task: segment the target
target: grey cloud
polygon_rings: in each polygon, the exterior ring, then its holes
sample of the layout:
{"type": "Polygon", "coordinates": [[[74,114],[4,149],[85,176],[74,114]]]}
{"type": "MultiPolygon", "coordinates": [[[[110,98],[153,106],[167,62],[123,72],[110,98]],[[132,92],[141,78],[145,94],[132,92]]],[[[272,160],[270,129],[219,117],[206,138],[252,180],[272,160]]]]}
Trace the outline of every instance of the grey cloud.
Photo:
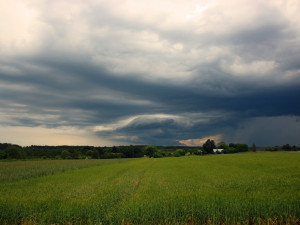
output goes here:
{"type": "Polygon", "coordinates": [[[234,142],[241,141],[246,143],[251,144],[250,140],[258,146],[272,146],[276,145],[281,146],[284,144],[289,143],[298,144],[300,124],[296,121],[299,120],[299,116],[280,116],[276,117],[260,117],[250,118],[239,123],[235,129],[228,129],[225,135],[227,139],[234,142]]]}
{"type": "MultiPolygon", "coordinates": [[[[63,65],[55,64],[57,74],[52,79],[50,73],[48,78],[50,81],[54,79],[54,82],[43,82],[30,73],[26,74],[29,79],[27,83],[36,88],[26,91],[15,91],[2,93],[6,99],[13,100],[18,103],[27,104],[27,112],[35,114],[46,115],[41,108],[56,109],[60,111],[53,113],[59,116],[49,121],[29,119],[19,114],[18,124],[29,126],[46,125],[50,127],[63,125],[78,126],[87,126],[104,123],[133,115],[139,115],[163,112],[164,113],[181,114],[185,112],[209,112],[213,110],[236,113],[234,119],[221,116],[218,120],[196,124],[188,128],[176,123],[171,119],[152,121],[138,121],[105,136],[119,136],[124,135],[138,136],[137,142],[147,143],[154,142],[158,144],[168,143],[173,144],[179,139],[194,138],[211,134],[217,127],[235,126],[243,119],[255,116],[273,116],[291,114],[299,115],[300,111],[296,103],[299,95],[296,87],[290,86],[286,88],[259,90],[251,84],[243,83],[233,79],[229,81],[208,77],[212,79],[206,85],[211,86],[213,92],[209,92],[209,87],[198,86],[204,90],[197,91],[197,87],[185,87],[153,84],[133,79],[126,78],[122,79],[111,76],[107,72],[103,73],[90,66],[81,65],[77,67],[67,63],[63,65]],[[121,95],[136,96],[157,103],[157,107],[151,106],[137,105],[119,102],[111,102],[107,100],[92,99],[90,94],[98,93],[102,94],[109,93],[116,94],[116,98],[121,95]],[[69,87],[55,81],[56,77],[63,74],[75,75],[79,81],[70,82],[69,87]],[[218,90],[226,84],[233,90],[235,94],[222,96],[218,94],[218,90]],[[237,95],[242,89],[251,90],[250,92],[242,95],[237,95]],[[82,84],[76,86],[77,82],[82,84]],[[104,93],[101,92],[104,87],[104,93]]],[[[13,83],[24,83],[23,76],[21,79],[14,77],[13,83]]],[[[0,77],[5,80],[7,76],[0,77]]]]}
{"type": "MultiPolygon", "coordinates": [[[[0,60],[0,79],[1,111],[0,124],[15,126],[43,126],[50,127],[73,126],[80,128],[112,124],[136,116],[141,116],[130,123],[110,130],[98,131],[97,135],[113,140],[122,139],[131,143],[154,144],[178,144],[178,140],[200,138],[221,133],[228,140],[240,140],[249,143],[255,140],[262,144],[261,132],[248,134],[245,129],[240,128],[241,124],[258,123],[262,121],[269,124],[278,117],[300,116],[299,97],[299,41],[298,31],[292,28],[292,24],[277,11],[269,8],[263,9],[250,26],[229,27],[227,32],[218,32],[220,27],[215,26],[216,32],[195,32],[195,25],[162,27],[157,23],[131,19],[123,20],[123,16],[114,14],[104,7],[99,5],[92,8],[87,7],[70,20],[60,18],[47,12],[40,14],[40,20],[48,26],[39,34],[39,48],[29,54],[11,56],[0,60]],[[146,50],[136,43],[137,35],[145,30],[157,36],[157,42],[166,44],[154,51],[146,50]],[[249,66],[253,62],[273,62],[277,65],[258,76],[249,66]],[[148,69],[130,72],[125,67],[129,65],[134,68],[139,66],[132,58],[144,58],[148,69]],[[72,32],[77,23],[85,29],[79,42],[72,43],[72,32]],[[190,75],[186,78],[172,74],[173,65],[177,66],[182,63],[185,72],[190,75]],[[155,68],[157,62],[164,62],[168,67],[165,71],[165,77],[157,76],[155,68]],[[230,69],[237,59],[241,61],[241,67],[249,68],[244,75],[230,69]],[[144,116],[163,114],[177,116],[182,119],[151,117],[144,116]],[[183,47],[181,51],[173,52],[168,48],[177,43],[181,43],[183,47]],[[245,133],[245,137],[228,135],[228,130],[232,133],[245,133]],[[125,68],[119,73],[114,69],[121,65],[125,68]],[[191,125],[182,122],[185,116],[191,125]],[[12,104],[22,104],[21,110],[12,104]],[[270,19],[270,15],[277,15],[276,19],[270,19]],[[204,115],[217,115],[208,119],[204,115]],[[259,20],[265,20],[259,25],[259,20]],[[219,50],[213,52],[214,47],[219,50]],[[124,63],[119,65],[115,61],[124,63]],[[175,81],[180,78],[184,81],[175,81]],[[206,59],[206,54],[211,56],[206,59]]],[[[292,132],[299,131],[299,126],[293,126],[292,132]]],[[[271,143],[270,134],[266,143],[271,143]]],[[[292,127],[291,119],[286,119],[289,123],[292,127]]],[[[257,125],[250,129],[259,129],[257,125]]],[[[297,142],[292,134],[292,140],[297,142]]]]}

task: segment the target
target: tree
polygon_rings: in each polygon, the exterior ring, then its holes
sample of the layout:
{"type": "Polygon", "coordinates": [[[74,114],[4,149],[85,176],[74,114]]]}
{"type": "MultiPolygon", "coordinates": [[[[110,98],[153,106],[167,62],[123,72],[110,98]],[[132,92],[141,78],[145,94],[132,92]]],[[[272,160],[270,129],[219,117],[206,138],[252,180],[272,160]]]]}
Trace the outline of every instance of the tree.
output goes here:
{"type": "Polygon", "coordinates": [[[238,143],[236,144],[237,148],[236,148],[238,152],[247,152],[248,150],[248,145],[246,144],[242,144],[238,143]]]}
{"type": "Polygon", "coordinates": [[[92,150],[88,150],[86,153],[86,155],[91,157],[93,155],[93,151],[92,150]]]}
{"type": "Polygon", "coordinates": [[[20,147],[12,145],[11,145],[7,147],[6,150],[8,158],[19,159],[21,158],[21,151],[20,147]]]}
{"type": "Polygon", "coordinates": [[[72,158],[75,159],[79,159],[80,158],[80,154],[78,150],[75,149],[73,153],[72,154],[72,158]]]}
{"type": "Polygon", "coordinates": [[[63,150],[61,154],[61,157],[64,159],[70,158],[71,155],[69,151],[67,150],[63,150]]]}
{"type": "Polygon", "coordinates": [[[187,153],[182,149],[177,149],[175,152],[175,154],[178,154],[179,156],[183,156],[187,153]]]}
{"type": "Polygon", "coordinates": [[[252,149],[253,150],[251,151],[256,152],[256,146],[253,142],[252,149]]]}
{"type": "Polygon", "coordinates": [[[151,158],[151,157],[155,157],[154,156],[158,151],[158,150],[155,146],[149,145],[150,146],[146,146],[144,149],[144,154],[151,158]]]}
{"type": "Polygon", "coordinates": [[[163,155],[159,150],[155,152],[153,156],[155,158],[162,158],[163,156],[163,155]]]}
{"type": "Polygon", "coordinates": [[[220,142],[218,145],[218,149],[222,149],[226,150],[230,147],[224,142],[220,142]]]}
{"type": "Polygon", "coordinates": [[[6,154],[4,150],[0,150],[0,159],[2,159],[6,158],[6,154]]]}
{"type": "Polygon", "coordinates": [[[247,144],[235,143],[231,143],[230,142],[229,147],[235,149],[236,152],[247,152],[248,150],[248,146],[247,144]]]}
{"type": "Polygon", "coordinates": [[[228,147],[228,149],[226,149],[222,152],[225,154],[229,154],[236,153],[238,152],[235,148],[231,147],[228,147]]]}
{"type": "Polygon", "coordinates": [[[208,139],[203,145],[203,150],[208,153],[212,154],[213,153],[213,149],[217,148],[216,147],[214,140],[212,140],[208,139]]]}
{"type": "Polygon", "coordinates": [[[286,144],[282,146],[282,149],[288,151],[292,150],[291,149],[291,146],[288,144],[286,144]]]}
{"type": "Polygon", "coordinates": [[[94,149],[93,153],[92,151],[92,158],[94,159],[98,159],[99,157],[99,151],[97,149],[94,149]]]}

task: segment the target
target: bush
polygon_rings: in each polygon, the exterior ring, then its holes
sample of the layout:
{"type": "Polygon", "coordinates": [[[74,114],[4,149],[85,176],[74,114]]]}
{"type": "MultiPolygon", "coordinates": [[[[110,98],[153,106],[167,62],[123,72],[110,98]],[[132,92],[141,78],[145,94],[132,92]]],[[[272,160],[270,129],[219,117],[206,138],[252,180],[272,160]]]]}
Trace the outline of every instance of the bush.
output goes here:
{"type": "Polygon", "coordinates": [[[207,153],[200,149],[196,150],[194,152],[195,155],[202,155],[207,153]]]}
{"type": "Polygon", "coordinates": [[[234,143],[230,143],[229,146],[229,148],[233,148],[237,151],[235,152],[247,152],[248,150],[248,145],[246,144],[234,143]]]}
{"type": "Polygon", "coordinates": [[[179,154],[179,156],[183,156],[187,153],[182,149],[178,149],[174,152],[177,153],[179,154]]]}
{"type": "Polygon", "coordinates": [[[273,146],[275,147],[267,147],[266,146],[265,151],[272,151],[272,152],[276,151],[280,151],[280,148],[277,146],[273,146]]]}
{"type": "Polygon", "coordinates": [[[180,157],[181,155],[178,153],[176,152],[172,154],[174,155],[172,156],[176,157],[180,157]]]}
{"type": "Polygon", "coordinates": [[[229,149],[224,149],[222,152],[225,154],[230,154],[239,152],[234,148],[232,147],[227,148],[229,149]]]}
{"type": "Polygon", "coordinates": [[[230,147],[224,142],[220,142],[218,145],[218,149],[222,149],[226,150],[230,147]]]}
{"type": "Polygon", "coordinates": [[[153,157],[156,158],[162,158],[164,156],[158,151],[154,153],[153,157]]]}

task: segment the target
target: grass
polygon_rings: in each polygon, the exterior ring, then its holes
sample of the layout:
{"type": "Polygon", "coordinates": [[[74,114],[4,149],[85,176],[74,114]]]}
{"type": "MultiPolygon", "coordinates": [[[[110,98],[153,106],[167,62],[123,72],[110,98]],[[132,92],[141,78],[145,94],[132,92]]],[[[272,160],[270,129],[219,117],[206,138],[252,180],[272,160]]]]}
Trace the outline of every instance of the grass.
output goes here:
{"type": "Polygon", "coordinates": [[[54,174],[60,172],[94,166],[123,162],[131,159],[110,159],[102,160],[90,159],[88,160],[46,160],[24,161],[0,161],[0,183],[2,183],[37,177],[54,174]]]}
{"type": "MultiPolygon", "coordinates": [[[[235,224],[239,223],[250,224],[299,224],[300,210],[300,182],[299,153],[257,153],[252,154],[217,155],[211,156],[194,156],[174,158],[149,159],[145,158],[126,161],[119,163],[101,164],[96,166],[39,177],[33,177],[12,182],[7,180],[0,185],[0,224],[122,224],[235,224]]],[[[59,161],[62,165],[66,161],[59,161]]]]}

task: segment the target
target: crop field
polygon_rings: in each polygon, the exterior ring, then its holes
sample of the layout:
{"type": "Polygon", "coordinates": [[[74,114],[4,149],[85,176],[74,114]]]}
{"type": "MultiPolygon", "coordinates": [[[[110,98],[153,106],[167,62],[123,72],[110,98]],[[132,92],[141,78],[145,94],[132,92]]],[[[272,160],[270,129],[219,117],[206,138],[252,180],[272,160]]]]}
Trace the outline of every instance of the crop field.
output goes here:
{"type": "Polygon", "coordinates": [[[82,169],[82,160],[73,160],[74,165],[78,164],[78,170],[75,166],[67,167],[61,166],[70,162],[62,160],[58,161],[38,161],[27,162],[26,166],[21,167],[19,162],[0,162],[0,224],[238,224],[300,224],[300,154],[296,152],[288,153],[253,153],[226,155],[192,156],[161,158],[144,158],[128,160],[100,160],[96,163],[92,160],[85,160],[93,165],[82,169]],[[47,171],[47,167],[51,172],[45,173],[33,172],[41,170],[47,171]],[[50,169],[54,167],[63,167],[72,169],[50,169]],[[13,175],[7,172],[15,168],[13,175]],[[31,172],[25,173],[28,167],[31,172]],[[8,164],[11,169],[6,169],[8,164]]]}
{"type": "Polygon", "coordinates": [[[113,159],[101,160],[91,159],[89,160],[63,160],[65,161],[57,160],[46,160],[28,161],[24,161],[0,162],[0,183],[11,181],[17,181],[22,179],[26,179],[34,177],[49,175],[70,170],[83,168],[100,165],[104,165],[108,164],[121,162],[131,160],[129,159],[113,159]]]}

